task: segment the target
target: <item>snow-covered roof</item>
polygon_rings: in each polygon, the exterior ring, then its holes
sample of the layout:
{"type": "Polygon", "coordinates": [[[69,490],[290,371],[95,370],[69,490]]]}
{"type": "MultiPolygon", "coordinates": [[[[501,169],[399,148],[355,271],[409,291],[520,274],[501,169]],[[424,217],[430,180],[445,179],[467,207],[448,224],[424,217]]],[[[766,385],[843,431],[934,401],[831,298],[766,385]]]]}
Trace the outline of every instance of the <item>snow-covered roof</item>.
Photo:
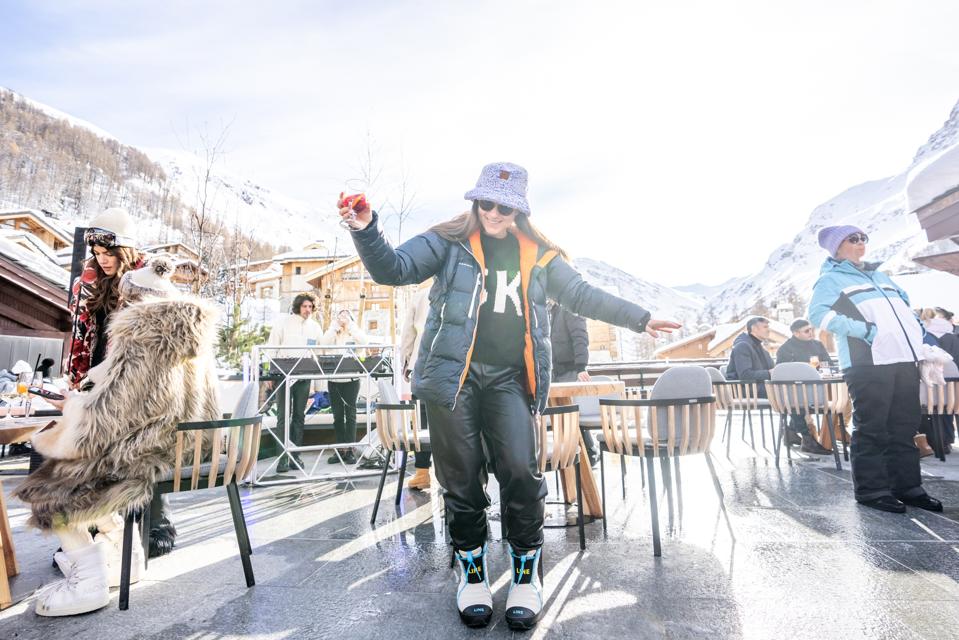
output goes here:
{"type": "Polygon", "coordinates": [[[671,342],[663,346],[656,349],[653,353],[653,357],[658,357],[663,352],[669,351],[678,347],[686,345],[694,342],[708,336],[712,336],[715,332],[717,328],[713,328],[691,335],[676,341],[671,342]]]}
{"type": "Polygon", "coordinates": [[[959,144],[947,148],[938,154],[926,160],[915,167],[909,172],[906,186],[907,210],[913,212],[925,206],[952,191],[959,189],[959,144]]]}
{"type": "MultiPolygon", "coordinates": [[[[729,323],[718,325],[715,329],[715,335],[708,345],[706,350],[711,351],[735,335],[743,332],[749,319],[754,316],[749,316],[735,323],[729,323]]],[[[786,337],[792,336],[789,327],[775,320],[769,319],[770,330],[786,337]]]]}
{"type": "Polygon", "coordinates": [[[67,291],[69,284],[69,272],[56,264],[55,255],[53,260],[46,254],[28,248],[11,239],[8,233],[0,234],[0,255],[16,263],[25,269],[67,291]]]}
{"type": "Polygon", "coordinates": [[[249,274],[247,278],[247,283],[252,284],[278,279],[282,277],[282,273],[279,269],[271,268],[265,270],[249,274]]]}
{"type": "Polygon", "coordinates": [[[11,216],[19,216],[26,215],[32,219],[47,230],[59,237],[62,241],[68,244],[73,244],[73,236],[72,232],[64,227],[58,222],[51,220],[44,212],[34,209],[4,209],[0,211],[0,218],[11,216]]]}
{"type": "Polygon", "coordinates": [[[351,265],[359,261],[359,256],[350,256],[323,266],[308,273],[303,278],[308,282],[351,265]]]}
{"type": "Polygon", "coordinates": [[[892,279],[909,295],[910,305],[913,309],[941,307],[954,312],[959,312],[959,277],[942,271],[933,270],[919,273],[895,275],[892,279]]]}

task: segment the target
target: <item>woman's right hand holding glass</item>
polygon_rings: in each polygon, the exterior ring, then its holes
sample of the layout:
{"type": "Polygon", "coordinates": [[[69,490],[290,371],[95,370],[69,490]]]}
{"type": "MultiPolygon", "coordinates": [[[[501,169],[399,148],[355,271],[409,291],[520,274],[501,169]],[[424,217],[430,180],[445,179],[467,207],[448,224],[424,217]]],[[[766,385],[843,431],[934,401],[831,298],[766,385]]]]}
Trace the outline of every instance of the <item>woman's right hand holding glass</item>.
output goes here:
{"type": "Polygon", "coordinates": [[[341,218],[341,223],[353,230],[361,230],[366,228],[372,221],[372,211],[368,203],[364,202],[361,209],[355,210],[348,205],[344,200],[343,194],[341,194],[337,204],[341,218]]]}

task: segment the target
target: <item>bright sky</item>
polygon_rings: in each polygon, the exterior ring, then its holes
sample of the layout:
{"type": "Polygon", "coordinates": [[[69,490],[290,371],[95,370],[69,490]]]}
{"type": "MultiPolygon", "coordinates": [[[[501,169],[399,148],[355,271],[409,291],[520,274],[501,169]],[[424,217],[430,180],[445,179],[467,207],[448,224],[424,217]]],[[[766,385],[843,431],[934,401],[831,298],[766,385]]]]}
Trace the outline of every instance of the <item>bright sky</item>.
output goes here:
{"type": "Polygon", "coordinates": [[[373,202],[395,196],[403,172],[417,204],[410,232],[466,209],[462,195],[472,186],[482,164],[505,159],[528,167],[534,223],[571,253],[605,260],[641,277],[670,285],[719,282],[759,270],[773,249],[801,229],[813,207],[857,183],[899,173],[959,99],[958,3],[953,0],[915,2],[883,0],[776,2],[677,2],[518,0],[423,2],[166,1],[150,2],[0,0],[0,85],[85,119],[135,146],[183,148],[184,130],[232,121],[227,168],[284,194],[330,208],[347,181],[357,176],[369,133],[382,176],[373,202]]]}

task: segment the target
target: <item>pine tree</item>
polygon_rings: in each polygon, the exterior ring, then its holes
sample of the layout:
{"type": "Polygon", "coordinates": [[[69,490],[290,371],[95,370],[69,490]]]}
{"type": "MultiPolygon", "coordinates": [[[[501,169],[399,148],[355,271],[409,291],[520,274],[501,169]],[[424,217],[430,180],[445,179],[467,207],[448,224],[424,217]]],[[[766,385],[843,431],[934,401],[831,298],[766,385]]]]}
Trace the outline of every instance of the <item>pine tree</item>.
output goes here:
{"type": "Polygon", "coordinates": [[[266,343],[269,337],[269,328],[264,326],[256,327],[250,327],[247,319],[242,317],[240,305],[234,305],[229,322],[218,331],[218,348],[217,357],[222,361],[237,369],[241,368],[243,355],[250,352],[255,345],[266,343]]]}

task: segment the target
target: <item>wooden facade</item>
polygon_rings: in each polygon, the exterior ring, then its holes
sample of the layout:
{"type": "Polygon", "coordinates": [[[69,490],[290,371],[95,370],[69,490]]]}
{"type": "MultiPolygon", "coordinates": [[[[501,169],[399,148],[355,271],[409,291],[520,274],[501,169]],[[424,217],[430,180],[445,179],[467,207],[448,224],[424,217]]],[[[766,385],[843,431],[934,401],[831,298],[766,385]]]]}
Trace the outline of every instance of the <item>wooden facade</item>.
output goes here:
{"type": "Polygon", "coordinates": [[[41,240],[55,252],[72,246],[73,240],[67,231],[48,219],[43,212],[31,209],[0,212],[0,229],[5,229],[30,233],[41,240]]]}
{"type": "Polygon", "coordinates": [[[396,332],[397,305],[395,288],[375,283],[357,256],[348,256],[323,266],[307,274],[305,278],[311,289],[318,295],[320,320],[324,327],[329,327],[333,314],[342,309],[347,309],[354,313],[358,325],[368,333],[386,338],[392,343],[396,343],[396,332]]]}

